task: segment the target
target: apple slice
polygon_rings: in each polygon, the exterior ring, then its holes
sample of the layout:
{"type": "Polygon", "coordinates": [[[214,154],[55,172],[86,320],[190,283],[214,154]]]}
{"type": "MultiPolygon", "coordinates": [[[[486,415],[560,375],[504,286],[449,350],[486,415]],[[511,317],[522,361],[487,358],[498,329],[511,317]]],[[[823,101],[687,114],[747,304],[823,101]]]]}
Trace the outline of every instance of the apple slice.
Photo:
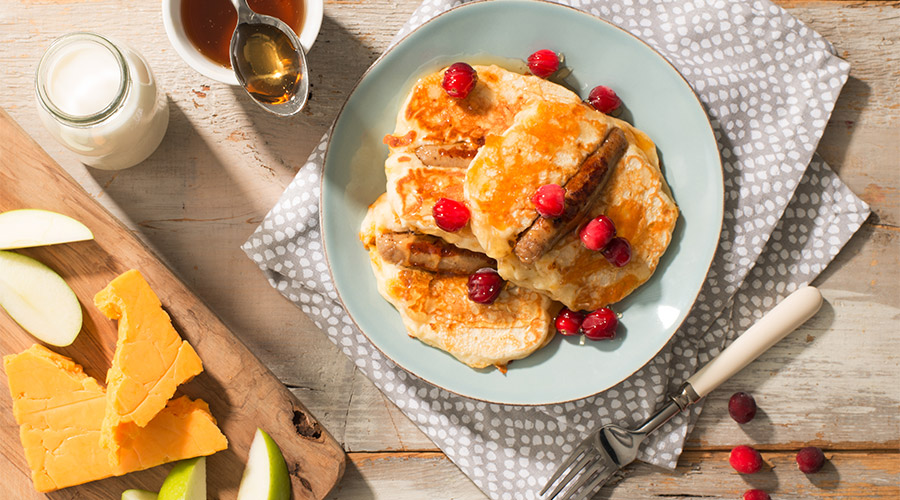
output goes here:
{"type": "Polygon", "coordinates": [[[149,491],[137,489],[128,489],[130,490],[125,490],[122,494],[121,500],[158,500],[157,494],[149,491]]]}
{"type": "Polygon", "coordinates": [[[93,234],[84,224],[70,217],[51,211],[35,209],[22,209],[0,213],[0,250],[49,245],[94,239],[93,234]]]}
{"type": "Polygon", "coordinates": [[[278,446],[272,438],[261,429],[257,429],[256,433],[250,447],[247,464],[244,471],[237,496],[237,500],[289,500],[291,496],[291,484],[285,460],[278,446]]]}
{"type": "Polygon", "coordinates": [[[62,278],[53,270],[35,259],[12,252],[0,251],[0,306],[18,323],[27,331],[39,340],[52,345],[61,347],[71,345],[82,328],[82,308],[75,294],[62,278]]]}
{"type": "Polygon", "coordinates": [[[158,495],[158,500],[207,500],[206,475],[206,467],[205,456],[192,459],[184,460],[176,464],[165,479],[158,495]]]}

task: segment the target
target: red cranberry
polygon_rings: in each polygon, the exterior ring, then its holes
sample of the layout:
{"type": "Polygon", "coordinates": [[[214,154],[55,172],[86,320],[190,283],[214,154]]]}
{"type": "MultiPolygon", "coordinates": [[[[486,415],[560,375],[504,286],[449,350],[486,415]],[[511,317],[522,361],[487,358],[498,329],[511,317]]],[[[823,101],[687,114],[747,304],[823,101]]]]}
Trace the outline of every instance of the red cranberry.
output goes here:
{"type": "Polygon", "coordinates": [[[494,302],[500,294],[505,282],[496,270],[489,268],[482,268],[469,276],[467,284],[468,295],[471,300],[477,303],[486,304],[490,304],[494,302]]]}
{"type": "Polygon", "coordinates": [[[548,184],[540,187],[532,197],[532,201],[540,215],[547,218],[558,217],[563,214],[565,207],[565,189],[557,184],[548,184]]]}
{"type": "Polygon", "coordinates": [[[621,106],[621,100],[611,88],[601,85],[592,89],[589,95],[588,100],[592,107],[601,112],[606,114],[610,114],[616,111],[621,106]]]}
{"type": "Polygon", "coordinates": [[[613,239],[616,233],[616,229],[611,219],[603,214],[590,221],[580,229],[579,236],[584,246],[590,250],[596,251],[604,249],[613,239]]]}
{"type": "Polygon", "coordinates": [[[747,423],[753,419],[757,410],[757,406],[753,397],[749,394],[745,392],[738,392],[732,395],[728,403],[728,411],[732,419],[741,424],[747,423]]]}
{"type": "Polygon", "coordinates": [[[745,445],[741,445],[734,448],[731,452],[729,458],[729,462],[736,471],[743,474],[752,474],[758,472],[762,467],[763,462],[761,456],[758,451],[751,447],[745,445]]]}
{"type": "Polygon", "coordinates": [[[743,496],[743,500],[771,500],[770,495],[766,492],[762,490],[758,489],[752,489],[745,492],[743,496]]]}
{"type": "Polygon", "coordinates": [[[628,241],[625,238],[617,237],[612,239],[606,247],[602,251],[603,256],[612,264],[617,267],[622,267],[630,262],[632,255],[631,247],[628,241]]]}
{"type": "Polygon", "coordinates": [[[554,52],[547,49],[543,49],[535,52],[528,57],[528,66],[532,74],[541,78],[547,78],[558,70],[560,65],[560,57],[554,52]]]}
{"type": "Polygon", "coordinates": [[[581,328],[584,317],[583,313],[577,311],[573,311],[567,308],[563,308],[557,315],[555,319],[555,327],[559,333],[566,336],[570,336],[578,334],[581,328]]]}
{"type": "Polygon", "coordinates": [[[448,67],[445,71],[442,83],[442,86],[449,96],[457,98],[465,98],[474,87],[477,80],[477,74],[474,68],[468,64],[463,62],[457,62],[448,67]]]}
{"type": "Polygon", "coordinates": [[[467,207],[463,204],[454,200],[446,198],[440,198],[434,205],[432,212],[436,225],[442,230],[450,232],[456,232],[465,226],[468,222],[470,217],[470,213],[467,207]]]}
{"type": "Polygon", "coordinates": [[[610,340],[615,338],[618,321],[616,314],[610,309],[605,307],[596,310],[586,315],[581,325],[582,331],[587,338],[591,340],[610,340]]]}
{"type": "Polygon", "coordinates": [[[825,462],[825,457],[823,451],[817,447],[811,446],[803,448],[799,451],[796,457],[796,460],[800,470],[804,473],[808,474],[815,473],[821,470],[825,462]]]}

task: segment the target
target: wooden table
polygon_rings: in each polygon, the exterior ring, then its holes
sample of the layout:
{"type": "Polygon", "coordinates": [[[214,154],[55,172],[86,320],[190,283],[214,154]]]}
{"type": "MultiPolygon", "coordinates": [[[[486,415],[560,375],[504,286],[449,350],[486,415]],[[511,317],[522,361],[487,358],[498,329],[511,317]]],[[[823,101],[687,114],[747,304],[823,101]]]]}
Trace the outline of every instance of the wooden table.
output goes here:
{"type": "MultiPolygon", "coordinates": [[[[239,248],[285,188],[331,122],[355,81],[383,49],[418,4],[418,0],[327,0],[321,34],[309,55],[313,96],[305,112],[291,119],[278,119],[263,112],[241,92],[198,75],[179,59],[163,32],[159,1],[0,0],[0,66],[4,77],[0,104],[94,196],[148,243],[318,417],[349,453],[348,472],[331,497],[345,499],[484,499],[484,495],[398,409],[394,407],[300,311],[271,288],[257,268],[239,248]],[[170,99],[171,119],[167,135],[158,151],[139,167],[115,173],[89,169],[50,137],[37,120],[32,79],[38,58],[53,37],[76,30],[97,31],[129,42],[145,54],[170,99]]],[[[828,301],[817,316],[712,395],[674,473],[640,464],[625,471],[624,480],[604,489],[603,498],[694,497],[734,499],[751,486],[770,490],[775,498],[900,498],[900,250],[900,3],[879,1],[778,1],[794,15],[828,38],[853,68],[818,151],[874,209],[874,214],[816,283],[828,301]],[[727,464],[728,451],[737,444],[754,444],[773,467],[751,477],[738,476],[727,464]],[[762,411],[752,424],[740,427],[727,416],[727,398],[738,389],[754,393],[762,411]],[[796,451],[809,443],[824,448],[830,461],[822,473],[804,477],[793,463],[796,451]]]]}

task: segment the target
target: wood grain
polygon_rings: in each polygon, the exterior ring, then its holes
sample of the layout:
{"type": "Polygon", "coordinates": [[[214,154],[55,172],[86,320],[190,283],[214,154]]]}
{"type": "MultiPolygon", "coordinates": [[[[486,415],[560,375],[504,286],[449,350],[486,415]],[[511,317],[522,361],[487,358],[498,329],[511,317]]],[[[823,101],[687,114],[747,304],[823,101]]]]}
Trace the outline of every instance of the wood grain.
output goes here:
{"type": "MultiPolygon", "coordinates": [[[[91,376],[103,381],[114,351],[117,335],[116,325],[93,306],[93,296],[119,274],[130,269],[139,269],[157,293],[181,335],[192,344],[204,363],[205,371],[180,389],[185,395],[206,400],[229,441],[229,448],[208,458],[208,487],[215,497],[234,498],[256,427],[264,428],[280,444],[291,472],[294,499],[322,499],[340,478],[344,468],[344,451],[311,414],[233,334],[153,254],[86,193],[16,125],[8,115],[0,109],[0,212],[20,208],[40,208],[67,214],[83,222],[94,232],[94,241],[21,250],[56,270],[69,283],[83,305],[85,318],[83,330],[71,346],[52,349],[79,362],[91,376]]],[[[3,484],[27,491],[30,480],[18,440],[18,429],[12,418],[12,404],[5,378],[0,383],[0,433],[4,460],[17,466],[0,468],[4,476],[3,484]]],[[[112,498],[133,487],[157,490],[169,467],[158,467],[145,472],[90,483],[48,496],[63,498],[70,494],[112,498]]],[[[0,315],[0,355],[18,353],[36,341],[6,314],[0,315]]],[[[41,494],[23,491],[18,498],[44,498],[41,494]]]]}
{"type": "MultiPolygon", "coordinates": [[[[728,465],[728,452],[687,451],[683,454],[676,471],[667,471],[645,464],[633,464],[616,475],[613,480],[596,495],[596,499],[623,500],[646,499],[687,499],[736,500],[748,489],[759,488],[769,492],[774,499],[895,499],[900,497],[900,460],[896,454],[879,452],[850,452],[825,450],[827,461],[820,473],[805,475],[798,470],[795,460],[796,451],[770,451],[761,449],[765,467],[754,475],[739,475],[728,465]]],[[[437,453],[349,453],[350,462],[344,481],[329,495],[328,500],[368,499],[373,500],[422,499],[482,500],[485,496],[472,484],[465,484],[465,478],[446,457],[437,453]],[[459,485],[448,494],[447,484],[459,485]]]]}
{"type": "MultiPolygon", "coordinates": [[[[5,78],[0,104],[96,199],[165,260],[182,279],[308,407],[351,454],[347,474],[330,499],[482,499],[486,498],[298,309],[279,295],[239,247],[273,204],[332,121],[350,89],[419,4],[421,0],[327,0],[321,33],[309,55],[313,100],[301,115],[285,121],[269,117],[239,92],[198,75],[178,58],[162,31],[159,0],[99,0],[91,2],[0,0],[0,62],[5,78]],[[49,136],[38,121],[33,100],[33,72],[39,56],[54,37],[73,30],[95,30],[135,45],[147,58],[168,95],[173,112],[169,130],[159,150],[142,165],[115,174],[88,169],[49,136]]],[[[752,441],[786,453],[774,498],[850,497],[896,499],[898,478],[881,472],[899,470],[897,442],[900,437],[900,372],[894,353],[900,352],[897,322],[900,312],[900,113],[900,2],[843,0],[775,0],[803,22],[823,35],[851,65],[851,79],[843,89],[818,151],[873,208],[875,214],[816,283],[825,292],[830,320],[801,329],[712,394],[675,474],[644,466],[612,490],[613,498],[738,498],[744,481],[721,464],[727,448],[752,441]],[[802,442],[819,442],[847,459],[834,462],[837,476],[857,489],[820,490],[791,468],[789,449],[802,442]],[[736,426],[722,404],[734,390],[753,390],[770,425],[736,426]]]]}

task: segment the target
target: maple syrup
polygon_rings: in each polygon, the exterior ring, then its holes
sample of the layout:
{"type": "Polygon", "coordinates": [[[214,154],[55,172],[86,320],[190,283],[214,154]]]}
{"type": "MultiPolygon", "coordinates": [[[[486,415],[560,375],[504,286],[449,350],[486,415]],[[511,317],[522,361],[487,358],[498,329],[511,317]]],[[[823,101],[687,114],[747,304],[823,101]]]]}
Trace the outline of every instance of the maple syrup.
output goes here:
{"type": "Polygon", "coordinates": [[[292,99],[296,94],[302,78],[302,67],[298,51],[299,47],[295,47],[288,36],[275,27],[267,24],[240,24],[234,37],[243,42],[243,50],[236,54],[237,72],[245,88],[256,100],[269,104],[282,104],[292,99]]]}
{"type": "MultiPolygon", "coordinates": [[[[181,4],[182,23],[187,37],[196,48],[209,59],[225,67],[231,67],[230,54],[230,41],[237,22],[237,13],[229,0],[183,0],[181,4]]],[[[248,0],[249,7],[257,13],[276,17],[284,22],[299,34],[304,20],[304,0],[248,0]]]]}

